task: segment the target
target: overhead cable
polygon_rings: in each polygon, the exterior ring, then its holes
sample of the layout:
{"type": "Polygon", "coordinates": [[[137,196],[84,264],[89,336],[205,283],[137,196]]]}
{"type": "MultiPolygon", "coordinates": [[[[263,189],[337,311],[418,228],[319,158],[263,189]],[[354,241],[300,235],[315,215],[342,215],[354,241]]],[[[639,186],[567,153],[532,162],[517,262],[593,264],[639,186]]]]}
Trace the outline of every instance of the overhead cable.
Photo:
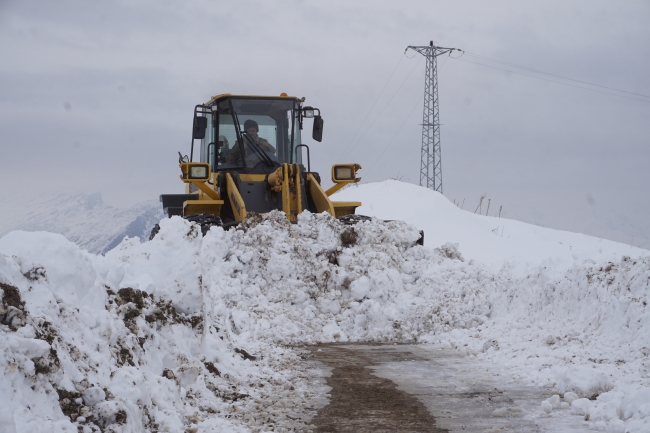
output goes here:
{"type": "Polygon", "coordinates": [[[582,86],[580,86],[559,81],[547,79],[532,75],[501,68],[495,66],[487,65],[483,63],[475,62],[458,58],[453,60],[455,60],[474,64],[515,74],[529,77],[544,81],[551,82],[581,89],[599,93],[611,95],[634,100],[643,102],[650,103],[650,100],[642,99],[610,92],[603,91],[582,86]]]}
{"type": "Polygon", "coordinates": [[[404,120],[400,127],[383,149],[379,156],[372,165],[367,172],[369,175],[377,164],[381,159],[383,155],[395,139],[404,126],[411,116],[413,112],[420,104],[422,100],[422,97],[420,97],[407,116],[404,120]]]}
{"type": "MultiPolygon", "coordinates": [[[[406,123],[410,118],[413,112],[419,105],[423,99],[422,95],[416,103],[412,108],[409,113],[404,120],[399,128],[388,143],[384,147],[382,151],[371,167],[367,170],[368,176],[377,164],[381,159],[383,155],[396,138],[406,123]]],[[[443,61],[438,69],[442,69],[442,68],[446,62],[447,58],[444,58],[443,61]]]]}
{"type": "Polygon", "coordinates": [[[650,95],[641,94],[641,93],[632,92],[607,86],[597,84],[575,79],[535,69],[522,66],[516,64],[503,61],[467,52],[464,52],[466,55],[478,58],[484,60],[502,64],[515,67],[526,70],[559,78],[580,83],[615,91],[648,98],[650,98],[650,95]]]}
{"type": "MultiPolygon", "coordinates": [[[[378,119],[390,103],[399,92],[405,83],[414,71],[421,61],[421,57],[403,81],[395,92],[384,106],[382,109],[372,122],[367,128],[361,137],[356,141],[355,145],[359,143],[374,124],[378,119]]],[[[347,149],[341,157],[341,160],[347,153],[347,149]]],[[[349,151],[352,148],[348,148],[349,151]]]]}
{"type": "Polygon", "coordinates": [[[359,125],[357,130],[352,137],[350,141],[346,147],[343,153],[339,159],[341,159],[347,152],[350,146],[353,142],[359,132],[377,103],[393,76],[399,65],[404,57],[404,55],[402,55],[396,65],[382,89],[369,110],[363,120],[359,125]]]}

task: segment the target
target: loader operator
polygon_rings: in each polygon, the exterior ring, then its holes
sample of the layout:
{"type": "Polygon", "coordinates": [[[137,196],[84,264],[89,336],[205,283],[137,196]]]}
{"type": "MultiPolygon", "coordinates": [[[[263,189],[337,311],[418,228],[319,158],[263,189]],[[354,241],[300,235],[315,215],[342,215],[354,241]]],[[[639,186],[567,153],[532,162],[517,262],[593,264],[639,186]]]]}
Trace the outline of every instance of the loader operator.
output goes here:
{"type": "MultiPolygon", "coordinates": [[[[262,151],[272,154],[275,154],[276,149],[265,139],[258,136],[259,128],[258,123],[251,119],[245,120],[244,127],[245,133],[242,137],[247,165],[253,165],[261,159],[252,148],[256,143],[262,151]]],[[[233,164],[241,163],[241,147],[240,143],[237,143],[229,154],[227,159],[228,163],[233,164]]]]}

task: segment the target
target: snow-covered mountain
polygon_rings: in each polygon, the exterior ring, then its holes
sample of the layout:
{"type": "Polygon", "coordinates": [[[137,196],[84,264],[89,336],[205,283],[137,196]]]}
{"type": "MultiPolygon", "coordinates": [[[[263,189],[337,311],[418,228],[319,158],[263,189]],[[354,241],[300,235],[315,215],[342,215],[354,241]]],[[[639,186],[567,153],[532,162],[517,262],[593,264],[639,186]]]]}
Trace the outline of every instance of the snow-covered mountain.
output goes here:
{"type": "Polygon", "coordinates": [[[104,203],[100,193],[93,194],[72,194],[48,195],[26,200],[8,200],[0,201],[3,211],[0,217],[0,237],[13,230],[36,231],[44,231],[61,234],[82,248],[94,254],[103,254],[116,246],[127,236],[148,239],[152,228],[163,216],[162,208],[159,202],[154,200],[147,201],[126,209],[114,208],[104,203]]]}

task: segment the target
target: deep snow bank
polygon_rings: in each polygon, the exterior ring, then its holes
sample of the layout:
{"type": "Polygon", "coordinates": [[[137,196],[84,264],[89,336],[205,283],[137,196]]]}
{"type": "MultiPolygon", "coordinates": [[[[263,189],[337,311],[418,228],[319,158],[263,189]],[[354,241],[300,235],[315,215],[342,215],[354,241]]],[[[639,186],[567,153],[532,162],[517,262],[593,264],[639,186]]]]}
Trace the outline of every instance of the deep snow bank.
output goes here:
{"type": "Polygon", "coordinates": [[[2,300],[0,311],[0,385],[3,391],[0,397],[0,431],[13,432],[62,431],[123,431],[127,432],[156,431],[176,432],[191,428],[201,431],[268,431],[304,429],[324,391],[312,380],[299,350],[284,349],[267,342],[252,340],[232,327],[232,315],[210,288],[220,280],[210,281],[211,261],[229,249],[218,242],[225,234],[220,230],[202,240],[199,228],[179,218],[163,221],[161,234],[155,241],[142,244],[136,239],[126,240],[106,257],[90,255],[59,235],[47,233],[12,232],[0,240],[0,285],[2,300]]]}
{"type": "Polygon", "coordinates": [[[391,180],[382,182],[354,185],[336,193],[333,198],[344,201],[362,201],[363,205],[357,209],[357,213],[387,219],[393,219],[405,221],[425,231],[425,245],[438,246],[449,242],[458,243],[465,257],[489,265],[496,270],[507,260],[521,265],[528,264],[537,265],[544,260],[550,260],[555,265],[570,265],[576,260],[618,261],[624,256],[650,255],[650,251],[607,240],[581,234],[545,228],[509,219],[484,216],[461,210],[439,193],[413,184],[391,180]]]}
{"type": "MultiPolygon", "coordinates": [[[[472,330],[454,330],[447,336],[438,336],[440,343],[461,348],[469,355],[493,361],[508,368],[514,377],[541,385],[554,387],[557,393],[567,397],[563,402],[572,404],[569,410],[573,415],[584,416],[592,429],[610,432],[650,432],[650,263],[650,258],[623,258],[617,262],[577,262],[567,271],[541,266],[525,277],[511,278],[506,266],[496,277],[498,285],[488,296],[491,307],[490,321],[472,330]]],[[[541,403],[541,408],[548,413],[560,409],[561,399],[541,403]]],[[[551,416],[562,416],[553,412],[551,416]]]]}
{"type": "MultiPolygon", "coordinates": [[[[522,260],[502,260],[497,270],[478,261],[479,246],[488,247],[493,235],[488,226],[474,232],[475,260],[468,260],[462,245],[436,243],[435,229],[427,226],[426,247],[413,246],[419,231],[403,222],[361,222],[351,229],[326,215],[303,214],[293,226],[278,212],[261,217],[252,217],[236,231],[214,228],[202,239],[199,228],[177,217],[162,221],[160,234],[150,243],[128,238],[104,257],[87,254],[60,236],[46,233],[13,232],[0,240],[0,279],[3,301],[0,313],[0,379],[2,387],[0,427],[8,431],[75,431],[80,424],[87,430],[100,426],[107,431],[181,431],[187,427],[203,431],[261,431],[305,428],[323,393],[322,385],[311,382],[314,373],[300,358],[301,352],[283,345],[325,341],[416,341],[455,347],[470,356],[506,364],[523,380],[554,385],[559,393],[576,393],[575,413],[588,414],[595,428],[643,432],[650,421],[648,364],[650,259],[618,257],[620,243],[600,251],[590,242],[575,249],[616,258],[613,262],[575,259],[553,243],[540,249],[559,253],[560,258],[526,266],[527,273],[521,274],[522,260]]],[[[555,400],[542,407],[554,416],[561,414],[555,400]]],[[[552,231],[562,242],[575,235],[552,231]]],[[[531,233],[526,252],[536,250],[531,233]]]]}

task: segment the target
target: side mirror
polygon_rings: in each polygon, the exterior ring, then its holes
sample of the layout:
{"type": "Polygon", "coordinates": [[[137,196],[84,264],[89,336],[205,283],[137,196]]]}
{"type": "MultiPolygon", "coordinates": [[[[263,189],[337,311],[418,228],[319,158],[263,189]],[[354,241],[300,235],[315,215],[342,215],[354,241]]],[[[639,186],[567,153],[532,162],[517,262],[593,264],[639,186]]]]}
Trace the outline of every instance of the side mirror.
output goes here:
{"type": "Polygon", "coordinates": [[[207,117],[200,117],[196,116],[194,119],[193,132],[193,136],[192,134],[193,139],[204,139],[207,127],[207,121],[208,121],[207,117]]]}
{"type": "Polygon", "coordinates": [[[320,115],[316,115],[315,117],[314,115],[312,138],[316,141],[321,142],[322,140],[323,128],[324,122],[321,116],[320,115]]]}

